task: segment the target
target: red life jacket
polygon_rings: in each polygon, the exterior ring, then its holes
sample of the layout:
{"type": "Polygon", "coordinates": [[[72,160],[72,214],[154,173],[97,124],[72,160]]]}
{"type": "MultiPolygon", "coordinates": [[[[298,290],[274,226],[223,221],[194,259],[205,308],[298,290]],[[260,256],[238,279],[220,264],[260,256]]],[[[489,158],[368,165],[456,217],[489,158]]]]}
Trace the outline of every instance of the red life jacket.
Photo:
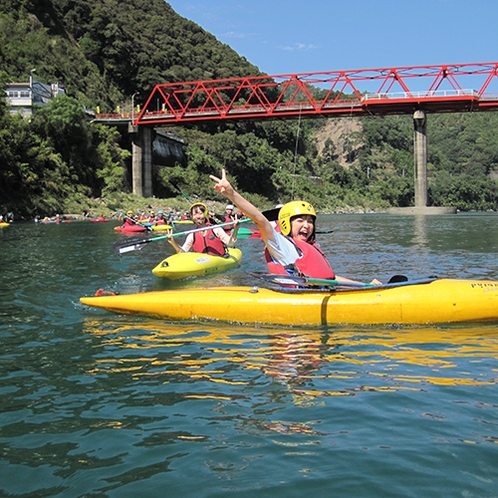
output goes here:
{"type": "MultiPolygon", "coordinates": [[[[293,265],[301,275],[312,278],[331,279],[335,279],[335,274],[330,264],[324,254],[318,246],[305,242],[287,237],[296,247],[300,256],[293,265]]],[[[265,257],[270,273],[289,275],[284,266],[273,261],[268,250],[265,247],[265,257]]]]}
{"type": "Polygon", "coordinates": [[[216,236],[212,229],[205,230],[205,237],[201,232],[197,232],[193,233],[194,241],[193,240],[192,251],[199,253],[205,253],[213,255],[224,256],[226,253],[226,248],[221,239],[216,236]]]}
{"type": "MultiPolygon", "coordinates": [[[[233,216],[225,215],[225,219],[224,219],[223,223],[230,223],[234,221],[235,220],[235,216],[233,216]]],[[[233,230],[233,225],[227,225],[222,228],[227,232],[231,232],[229,231],[233,230]]]]}

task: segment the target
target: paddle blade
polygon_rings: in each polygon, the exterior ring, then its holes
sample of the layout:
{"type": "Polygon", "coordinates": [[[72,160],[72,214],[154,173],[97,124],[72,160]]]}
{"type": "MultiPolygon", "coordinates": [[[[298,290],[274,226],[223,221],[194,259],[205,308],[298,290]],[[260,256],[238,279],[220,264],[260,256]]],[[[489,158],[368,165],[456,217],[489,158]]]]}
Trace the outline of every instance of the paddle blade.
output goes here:
{"type": "Polygon", "coordinates": [[[407,277],[403,275],[394,275],[389,279],[388,284],[395,283],[406,282],[409,280],[408,277],[407,277]]]}
{"type": "Polygon", "coordinates": [[[275,208],[261,212],[266,217],[268,221],[277,221],[280,210],[280,208],[275,208]]]}
{"type": "Polygon", "coordinates": [[[245,227],[240,227],[237,233],[237,239],[257,238],[261,238],[260,232],[256,230],[252,230],[245,227]]]}
{"type": "Polygon", "coordinates": [[[137,250],[141,250],[145,244],[150,243],[153,239],[131,239],[133,240],[121,241],[115,242],[113,246],[114,250],[117,254],[123,254],[137,250]]]}

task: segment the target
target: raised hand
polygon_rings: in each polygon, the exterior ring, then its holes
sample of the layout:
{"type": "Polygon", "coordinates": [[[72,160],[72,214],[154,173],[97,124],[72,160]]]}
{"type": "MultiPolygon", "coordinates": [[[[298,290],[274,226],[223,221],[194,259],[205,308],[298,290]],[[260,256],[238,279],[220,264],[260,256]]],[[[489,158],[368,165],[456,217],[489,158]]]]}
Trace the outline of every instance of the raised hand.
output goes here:
{"type": "Polygon", "coordinates": [[[213,175],[209,175],[211,179],[217,183],[213,187],[220,192],[220,193],[226,197],[231,198],[234,192],[233,188],[226,178],[226,170],[222,168],[222,175],[221,179],[213,175]]]}

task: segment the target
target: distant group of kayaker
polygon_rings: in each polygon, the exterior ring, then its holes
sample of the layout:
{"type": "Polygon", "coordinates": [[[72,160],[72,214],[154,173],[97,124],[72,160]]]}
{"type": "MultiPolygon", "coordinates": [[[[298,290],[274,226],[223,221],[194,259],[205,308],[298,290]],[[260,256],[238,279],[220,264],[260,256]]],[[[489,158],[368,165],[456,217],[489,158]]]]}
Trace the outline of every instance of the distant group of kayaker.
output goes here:
{"type": "Polygon", "coordinates": [[[59,215],[61,214],[57,214],[51,217],[46,216],[42,218],[35,216],[34,221],[36,223],[41,223],[46,224],[55,223],[57,224],[65,222],[66,223],[70,222],[70,220],[68,220],[63,216],[59,215]]]}
{"type": "Polygon", "coordinates": [[[135,213],[131,210],[127,210],[126,214],[121,214],[120,217],[124,225],[129,224],[143,224],[160,225],[169,224],[182,221],[189,221],[190,217],[188,212],[182,213],[178,211],[165,214],[163,210],[158,210],[156,215],[155,211],[150,211],[148,214],[143,211],[139,214],[135,213]]]}

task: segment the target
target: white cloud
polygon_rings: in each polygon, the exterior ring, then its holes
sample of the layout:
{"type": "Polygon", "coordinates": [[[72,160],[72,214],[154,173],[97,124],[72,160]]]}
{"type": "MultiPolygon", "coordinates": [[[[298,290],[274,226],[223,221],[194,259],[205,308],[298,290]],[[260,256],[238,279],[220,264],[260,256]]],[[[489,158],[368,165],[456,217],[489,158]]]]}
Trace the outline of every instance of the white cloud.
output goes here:
{"type": "Polygon", "coordinates": [[[222,38],[243,39],[253,38],[259,36],[259,34],[257,33],[248,33],[233,31],[229,31],[219,35],[221,39],[222,38]]]}
{"type": "Polygon", "coordinates": [[[319,47],[313,44],[307,44],[299,42],[297,42],[292,45],[283,45],[277,46],[278,49],[286,51],[301,51],[314,50],[319,48],[319,47]]]}

